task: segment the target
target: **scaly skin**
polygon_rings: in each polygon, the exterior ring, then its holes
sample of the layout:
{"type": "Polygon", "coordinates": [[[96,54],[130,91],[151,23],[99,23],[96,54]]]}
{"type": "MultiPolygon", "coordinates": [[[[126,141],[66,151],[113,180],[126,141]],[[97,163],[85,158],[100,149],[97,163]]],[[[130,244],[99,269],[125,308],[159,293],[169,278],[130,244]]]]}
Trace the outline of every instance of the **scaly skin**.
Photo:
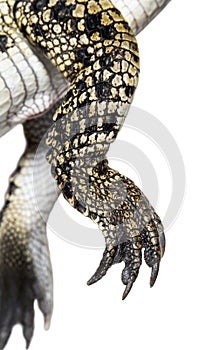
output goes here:
{"type": "Polygon", "coordinates": [[[51,123],[51,111],[39,119],[38,124],[35,120],[27,121],[24,125],[24,130],[27,142],[26,149],[10,179],[9,187],[7,192],[5,205],[1,213],[0,236],[0,349],[3,349],[11,332],[12,327],[17,323],[21,323],[23,327],[23,333],[28,346],[32,337],[34,316],[33,303],[36,298],[45,319],[45,328],[49,327],[53,306],[53,293],[52,272],[46,234],[46,220],[57,198],[52,179],[48,183],[48,165],[45,159],[45,150],[38,151],[37,158],[35,155],[38,145],[51,123]],[[35,181],[34,188],[32,179],[34,166],[37,167],[40,179],[47,179],[46,183],[35,181]],[[35,191],[41,193],[41,208],[44,212],[44,218],[42,218],[41,213],[38,209],[38,203],[36,202],[35,191]]]}
{"type": "MultiPolygon", "coordinates": [[[[16,0],[0,0],[0,136],[7,132],[14,126],[30,118],[38,117],[42,114],[55,103],[67,88],[67,83],[52,64],[49,60],[44,59],[41,52],[34,49],[19,31],[13,17],[13,7],[16,0]]],[[[131,27],[135,35],[145,27],[167,4],[171,0],[134,0],[130,1],[122,0],[114,0],[113,3],[122,13],[131,27]]]]}
{"type": "Polygon", "coordinates": [[[129,0],[131,1],[125,0],[111,0],[115,7],[119,9],[133,31],[135,35],[136,35],[146,27],[164,8],[168,4],[170,0],[129,0]]]}
{"type": "MultiPolygon", "coordinates": [[[[122,125],[131,103],[138,80],[139,64],[137,43],[132,32],[120,12],[115,9],[111,2],[106,0],[92,1],[71,0],[63,1],[49,0],[17,1],[14,8],[14,0],[0,1],[0,48],[3,54],[0,58],[0,62],[9,63],[16,72],[18,79],[25,93],[18,89],[15,84],[0,66],[0,104],[4,113],[0,114],[1,134],[7,131],[13,126],[30,118],[39,117],[24,124],[28,145],[11,180],[0,225],[0,350],[5,346],[14,324],[21,322],[28,347],[33,333],[33,302],[36,298],[45,318],[47,328],[52,312],[52,275],[46,236],[45,223],[38,212],[30,180],[33,171],[34,155],[39,141],[50,125],[53,116],[54,123],[47,134],[48,153],[47,158],[59,188],[69,203],[75,208],[98,224],[105,238],[106,248],[99,267],[87,284],[92,284],[104,276],[112,264],[124,261],[125,265],[121,278],[126,287],[122,299],[127,296],[138,274],[142,259],[142,247],[146,263],[152,268],[150,286],[154,284],[158,273],[160,260],[164,252],[165,242],[162,225],[159,218],[144,195],[132,181],[108,166],[106,155],[110,145],[115,139],[122,125]],[[58,108],[45,112],[58,99],[62,96],[65,88],[67,92],[62,103],[58,103],[58,108]],[[17,59],[18,52],[23,57],[17,59]]],[[[129,23],[136,34],[170,1],[135,1],[139,10],[145,5],[145,11],[128,16],[129,23]]],[[[45,182],[45,173],[47,168],[44,162],[45,150],[40,155],[44,170],[38,175],[37,184],[41,190],[44,184],[43,196],[41,205],[48,216],[56,197],[50,184],[45,182]]],[[[115,5],[120,6],[123,14],[131,7],[122,0],[114,0],[115,5]]]]}
{"type": "Polygon", "coordinates": [[[18,29],[13,17],[13,7],[14,1],[4,1],[0,0],[0,136],[9,131],[12,127],[29,119],[44,114],[62,95],[67,86],[62,76],[50,62],[43,57],[42,53],[38,52],[31,46],[18,29]]]}
{"type": "Polygon", "coordinates": [[[106,250],[100,267],[91,282],[101,277],[113,263],[122,240],[127,248],[122,250],[121,257],[125,262],[125,268],[122,274],[122,280],[126,287],[123,299],[127,296],[138,274],[141,263],[141,249],[145,248],[145,260],[152,269],[151,286],[155,282],[164,248],[162,242],[161,236],[154,219],[156,215],[150,206],[148,201],[132,181],[109,167],[105,158],[110,145],[115,139],[123,123],[131,102],[138,81],[139,65],[138,49],[136,40],[128,25],[117,9],[107,0],[67,1],[69,2],[51,1],[47,6],[45,1],[17,1],[14,13],[18,26],[24,35],[34,45],[40,48],[48,58],[63,74],[70,83],[70,87],[62,102],[53,117],[54,125],[48,134],[47,143],[50,147],[47,158],[52,167],[52,172],[64,196],[73,207],[94,220],[102,231],[106,240],[106,250]]]}

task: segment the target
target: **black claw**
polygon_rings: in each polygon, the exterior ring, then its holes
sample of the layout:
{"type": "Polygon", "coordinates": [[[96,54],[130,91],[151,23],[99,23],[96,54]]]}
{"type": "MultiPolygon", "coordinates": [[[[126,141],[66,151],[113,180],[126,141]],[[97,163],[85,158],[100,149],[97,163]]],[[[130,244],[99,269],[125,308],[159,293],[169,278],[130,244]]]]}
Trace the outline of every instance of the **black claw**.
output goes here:
{"type": "Polygon", "coordinates": [[[166,241],[165,237],[164,232],[160,232],[159,234],[160,246],[161,252],[161,256],[162,258],[165,252],[166,242],[166,241]]]}
{"type": "Polygon", "coordinates": [[[27,329],[26,329],[24,334],[23,332],[24,337],[26,341],[26,349],[28,349],[30,345],[32,339],[33,333],[33,329],[27,329]]]}
{"type": "Polygon", "coordinates": [[[124,300],[128,295],[131,290],[134,283],[139,273],[139,271],[142,261],[142,257],[141,250],[139,249],[134,250],[131,243],[127,241],[124,251],[124,257],[125,267],[122,272],[122,281],[126,286],[125,290],[123,294],[122,300],[124,300]]]}
{"type": "Polygon", "coordinates": [[[133,284],[133,282],[129,282],[126,286],[125,290],[122,297],[122,301],[123,299],[124,301],[130,292],[132,288],[133,284]]]}
{"type": "Polygon", "coordinates": [[[31,326],[23,325],[23,334],[26,341],[26,349],[28,349],[30,345],[33,335],[34,329],[33,330],[33,325],[31,326]]]}
{"type": "Polygon", "coordinates": [[[150,280],[150,285],[151,289],[153,287],[155,283],[159,272],[160,262],[156,262],[152,267],[151,275],[150,280]]]}
{"type": "Polygon", "coordinates": [[[23,335],[25,339],[26,343],[26,349],[28,349],[30,345],[33,336],[34,328],[34,316],[33,301],[26,301],[27,303],[27,308],[24,312],[22,317],[21,322],[23,330],[23,335]]]}
{"type": "Polygon", "coordinates": [[[88,287],[89,286],[95,283],[105,276],[108,270],[113,264],[114,259],[116,252],[116,248],[111,248],[113,249],[109,250],[106,248],[104,252],[103,257],[98,268],[95,273],[89,280],[87,283],[88,287]]]}
{"type": "Polygon", "coordinates": [[[97,270],[96,273],[87,281],[87,285],[89,286],[99,281],[102,277],[99,278],[97,275],[97,270]]]}
{"type": "Polygon", "coordinates": [[[0,339],[0,350],[3,350],[7,343],[11,333],[11,329],[7,328],[8,329],[4,328],[2,330],[1,328],[0,339]]]}

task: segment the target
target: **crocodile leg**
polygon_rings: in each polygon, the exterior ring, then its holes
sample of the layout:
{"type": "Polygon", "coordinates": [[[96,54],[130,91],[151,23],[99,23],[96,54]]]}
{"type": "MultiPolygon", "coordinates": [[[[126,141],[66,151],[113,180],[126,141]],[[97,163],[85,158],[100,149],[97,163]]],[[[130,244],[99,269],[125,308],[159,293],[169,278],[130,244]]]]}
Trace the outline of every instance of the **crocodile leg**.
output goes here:
{"type": "Polygon", "coordinates": [[[48,170],[48,165],[45,159],[45,155],[42,150],[35,159],[35,155],[38,144],[42,137],[49,127],[51,122],[52,111],[44,116],[36,120],[27,121],[24,125],[24,131],[27,142],[27,147],[10,179],[9,187],[6,196],[5,205],[1,212],[0,229],[0,349],[4,349],[13,327],[16,323],[20,323],[23,328],[23,333],[28,347],[32,338],[34,327],[34,312],[33,305],[35,298],[38,302],[38,305],[44,316],[46,330],[49,326],[53,307],[52,272],[46,234],[46,218],[49,214],[56,199],[54,191],[54,182],[51,178],[51,183],[45,183],[45,175],[48,170]],[[41,208],[44,212],[44,218],[41,216],[36,203],[34,190],[40,192],[41,208]],[[38,178],[33,189],[33,167],[37,165],[38,173],[38,178]]]}
{"type": "Polygon", "coordinates": [[[105,158],[111,143],[115,140],[122,126],[133,98],[138,81],[139,67],[139,56],[137,42],[128,24],[109,0],[94,0],[67,2],[63,1],[47,3],[43,1],[39,2],[35,0],[26,1],[18,0],[14,11],[19,28],[31,43],[39,48],[63,74],[70,84],[67,92],[53,117],[53,126],[48,133],[47,142],[49,149],[47,158],[59,188],[72,206],[96,222],[104,235],[107,249],[97,273],[98,277],[104,275],[113,262],[122,260],[126,263],[122,275],[122,281],[127,286],[122,298],[126,297],[138,275],[143,249],[146,263],[152,268],[150,285],[153,286],[157,276],[160,262],[164,249],[164,238],[161,222],[155,223],[157,217],[147,199],[132,181],[115,170],[110,168],[105,158]],[[121,240],[125,242],[123,249],[119,248],[117,255],[117,245],[121,245],[121,240]]]}
{"type": "Polygon", "coordinates": [[[138,275],[140,267],[142,263],[142,249],[144,249],[144,256],[146,264],[152,269],[150,283],[151,288],[156,280],[159,269],[160,261],[164,253],[165,247],[165,241],[162,223],[147,199],[144,195],[132,181],[109,167],[105,160],[106,165],[105,172],[102,171],[101,175],[102,181],[94,179],[89,187],[87,194],[88,198],[86,202],[93,201],[94,209],[91,205],[84,213],[88,212],[88,217],[94,218],[93,210],[96,210],[97,216],[96,220],[106,240],[106,249],[100,264],[97,270],[88,283],[90,285],[100,280],[114,263],[125,262],[125,267],[122,273],[122,281],[126,286],[123,299],[127,296],[138,275]],[[102,201],[96,197],[95,201],[91,189],[97,181],[98,191],[108,193],[109,199],[107,206],[104,197],[102,201]]]}

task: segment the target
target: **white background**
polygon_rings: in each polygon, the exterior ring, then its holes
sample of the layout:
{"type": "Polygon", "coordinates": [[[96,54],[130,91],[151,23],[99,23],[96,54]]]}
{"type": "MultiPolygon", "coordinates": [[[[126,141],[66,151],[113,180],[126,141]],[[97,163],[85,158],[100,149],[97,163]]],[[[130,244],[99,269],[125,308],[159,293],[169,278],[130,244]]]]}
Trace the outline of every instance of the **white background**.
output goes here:
{"type": "MultiPolygon", "coordinates": [[[[219,331],[219,321],[220,269],[219,256],[220,230],[219,219],[220,205],[219,201],[220,193],[220,126],[219,122],[220,114],[219,98],[220,90],[220,0],[183,0],[174,0],[138,37],[141,59],[141,69],[140,82],[133,104],[151,113],[165,124],[176,140],[184,158],[187,180],[187,190],[182,210],[177,220],[167,234],[167,246],[157,283],[153,289],[149,288],[150,270],[143,264],[140,274],[132,291],[126,301],[122,302],[121,297],[124,287],[119,279],[123,265],[114,266],[103,280],[91,287],[87,287],[86,282],[98,265],[102,252],[84,249],[68,244],[49,231],[49,237],[55,281],[55,306],[50,332],[44,332],[41,313],[36,308],[36,327],[31,349],[61,348],[82,350],[90,348],[110,350],[122,348],[131,349],[143,348],[152,350],[167,349],[209,349],[216,350],[220,348],[219,331]]],[[[7,178],[13,169],[24,145],[21,133],[21,129],[17,128],[0,140],[1,185],[0,190],[1,202],[7,185],[7,178]]],[[[19,350],[24,348],[20,326],[16,326],[7,349],[19,350]]],[[[165,170],[161,164],[160,188],[166,188],[167,182],[161,176],[165,170]]],[[[157,210],[160,214],[164,210],[159,204],[157,210]]],[[[160,203],[164,202],[162,189],[160,203]]]]}

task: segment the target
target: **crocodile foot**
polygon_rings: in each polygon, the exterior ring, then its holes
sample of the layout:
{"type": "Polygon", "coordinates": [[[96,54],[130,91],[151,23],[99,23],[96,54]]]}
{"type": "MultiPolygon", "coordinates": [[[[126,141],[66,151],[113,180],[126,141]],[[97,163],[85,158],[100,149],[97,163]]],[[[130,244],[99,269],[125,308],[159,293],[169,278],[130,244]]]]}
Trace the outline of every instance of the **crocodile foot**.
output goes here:
{"type": "Polygon", "coordinates": [[[34,331],[34,307],[33,307],[35,299],[38,301],[38,305],[44,316],[44,321],[45,329],[49,329],[52,310],[52,304],[50,296],[47,294],[41,284],[36,277],[33,277],[33,274],[22,271],[16,271],[10,268],[6,268],[1,263],[0,272],[0,349],[2,350],[6,345],[12,331],[13,326],[18,323],[22,325],[23,333],[26,343],[26,348],[29,347],[34,331]]]}
{"type": "MultiPolygon", "coordinates": [[[[120,227],[120,233],[115,235],[116,239],[109,239],[109,235],[106,239],[106,248],[99,266],[94,275],[90,279],[86,284],[91,285],[100,280],[107,272],[112,265],[124,261],[125,266],[122,272],[122,282],[126,287],[122,297],[123,301],[127,297],[138,275],[140,267],[142,263],[142,249],[144,249],[144,258],[147,265],[151,268],[150,287],[153,287],[156,281],[159,272],[160,262],[165,250],[165,238],[162,223],[152,207],[150,205],[148,212],[149,221],[138,234],[133,237],[128,235],[125,228],[120,227]]],[[[111,238],[113,236],[111,232],[110,234],[111,238]]]]}

